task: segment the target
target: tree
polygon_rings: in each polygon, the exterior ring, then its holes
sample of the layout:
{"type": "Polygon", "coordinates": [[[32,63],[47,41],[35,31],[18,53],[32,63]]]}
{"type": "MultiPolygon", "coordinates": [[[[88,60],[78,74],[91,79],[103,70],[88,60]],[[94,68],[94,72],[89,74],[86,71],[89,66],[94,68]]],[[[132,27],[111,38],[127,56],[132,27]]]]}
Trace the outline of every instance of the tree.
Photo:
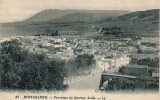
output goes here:
{"type": "Polygon", "coordinates": [[[7,89],[24,89],[43,90],[45,89],[50,90],[59,90],[66,89],[67,86],[64,84],[63,83],[65,77],[67,77],[67,72],[65,68],[65,62],[60,59],[47,59],[45,55],[43,54],[33,54],[26,51],[21,48],[21,43],[17,40],[10,40],[12,41],[8,41],[1,43],[2,47],[0,51],[0,66],[2,70],[0,70],[1,72],[1,87],[7,89]]]}
{"type": "Polygon", "coordinates": [[[143,53],[141,49],[138,49],[137,53],[139,54],[143,53]]]}
{"type": "Polygon", "coordinates": [[[2,46],[0,56],[0,61],[2,69],[1,72],[1,86],[5,88],[18,88],[19,85],[21,81],[21,77],[20,75],[22,72],[22,67],[21,69],[24,59],[25,61],[25,56],[27,55],[27,51],[23,51],[20,47],[21,43],[17,40],[10,40],[12,41],[7,41],[2,43],[1,46],[2,46]]]}
{"type": "Polygon", "coordinates": [[[119,71],[122,75],[123,76],[125,72],[125,66],[123,66],[119,68],[119,71]]]}
{"type": "Polygon", "coordinates": [[[67,70],[70,75],[74,75],[77,74],[77,69],[78,71],[77,66],[77,65],[75,61],[74,60],[70,60],[65,62],[65,66],[67,70]]]}
{"type": "Polygon", "coordinates": [[[94,56],[92,55],[86,54],[82,54],[84,55],[78,55],[75,59],[76,64],[77,62],[77,68],[87,67],[91,67],[90,66],[95,64],[94,56]]]}
{"type": "Polygon", "coordinates": [[[140,54],[144,52],[140,49],[140,47],[139,46],[136,46],[138,50],[138,51],[136,52],[140,54]]]}
{"type": "Polygon", "coordinates": [[[146,59],[141,59],[136,63],[139,65],[146,65],[150,67],[157,67],[158,69],[159,65],[159,59],[155,59],[145,58],[146,59]]]}

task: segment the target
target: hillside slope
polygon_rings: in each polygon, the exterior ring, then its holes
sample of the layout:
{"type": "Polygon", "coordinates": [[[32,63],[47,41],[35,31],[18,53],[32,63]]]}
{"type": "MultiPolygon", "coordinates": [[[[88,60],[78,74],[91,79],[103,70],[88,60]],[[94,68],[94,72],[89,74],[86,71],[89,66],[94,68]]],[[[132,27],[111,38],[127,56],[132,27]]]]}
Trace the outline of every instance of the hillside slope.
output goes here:
{"type": "Polygon", "coordinates": [[[134,20],[149,21],[155,21],[159,20],[159,16],[160,10],[158,9],[151,9],[153,10],[140,11],[127,14],[120,16],[115,20],[121,21],[119,20],[123,21],[130,20],[134,20]]]}
{"type": "Polygon", "coordinates": [[[123,35],[128,36],[138,36],[151,37],[155,37],[159,36],[159,14],[160,10],[158,9],[153,9],[151,10],[150,10],[134,12],[124,15],[118,17],[111,20],[107,21],[107,23],[104,23],[103,27],[110,27],[117,26],[121,28],[123,33],[123,35]]]}
{"type": "MultiPolygon", "coordinates": [[[[64,19],[66,19],[67,17],[67,20],[69,16],[70,19],[74,19],[74,21],[78,21],[84,19],[85,19],[85,18],[87,14],[88,18],[94,16],[102,17],[100,16],[107,18],[107,17],[111,17],[123,15],[131,12],[127,11],[119,10],[64,10],[52,9],[48,9],[43,11],[42,11],[35,15],[30,18],[26,19],[25,22],[35,22],[50,21],[50,20],[58,22],[56,21],[65,21],[63,20],[68,21],[64,19]],[[60,20],[56,20],[58,19],[62,19],[60,20]]],[[[85,21],[88,20],[87,18],[85,21]]]]}

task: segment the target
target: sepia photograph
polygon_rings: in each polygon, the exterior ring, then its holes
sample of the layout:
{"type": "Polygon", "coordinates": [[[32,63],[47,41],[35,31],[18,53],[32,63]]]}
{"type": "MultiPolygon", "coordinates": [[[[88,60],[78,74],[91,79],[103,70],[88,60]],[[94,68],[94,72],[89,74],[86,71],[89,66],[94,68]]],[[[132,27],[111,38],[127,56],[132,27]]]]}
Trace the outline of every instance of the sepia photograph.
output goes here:
{"type": "Polygon", "coordinates": [[[0,98],[4,100],[80,100],[157,100],[160,98],[159,90],[159,66],[160,28],[159,22],[160,8],[160,0],[0,0],[0,79],[0,98]]]}

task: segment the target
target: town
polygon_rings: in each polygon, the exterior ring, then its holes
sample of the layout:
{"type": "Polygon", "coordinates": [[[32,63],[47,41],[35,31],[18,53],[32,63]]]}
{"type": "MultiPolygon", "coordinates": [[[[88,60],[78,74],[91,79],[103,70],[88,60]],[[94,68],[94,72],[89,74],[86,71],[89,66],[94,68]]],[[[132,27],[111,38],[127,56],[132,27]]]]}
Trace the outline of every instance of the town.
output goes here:
{"type": "Polygon", "coordinates": [[[57,36],[49,36],[45,35],[33,36],[14,36],[5,38],[0,38],[1,43],[12,39],[16,39],[22,43],[22,47],[32,53],[40,54],[44,54],[48,59],[57,58],[62,59],[65,63],[65,67],[68,69],[69,75],[64,81],[64,84],[72,84],[76,82],[94,77],[98,74],[100,74],[100,77],[97,83],[99,84],[98,89],[102,91],[114,91],[121,90],[119,91],[126,90],[130,91],[139,90],[158,90],[159,86],[159,38],[156,38],[138,37],[139,36],[122,38],[111,36],[104,36],[100,38],[83,38],[78,35],[78,31],[59,31],[57,36]],[[90,67],[81,69],[76,67],[77,65],[73,64],[77,56],[82,55],[86,55],[90,55],[90,56],[94,58],[94,63],[90,67]]]}

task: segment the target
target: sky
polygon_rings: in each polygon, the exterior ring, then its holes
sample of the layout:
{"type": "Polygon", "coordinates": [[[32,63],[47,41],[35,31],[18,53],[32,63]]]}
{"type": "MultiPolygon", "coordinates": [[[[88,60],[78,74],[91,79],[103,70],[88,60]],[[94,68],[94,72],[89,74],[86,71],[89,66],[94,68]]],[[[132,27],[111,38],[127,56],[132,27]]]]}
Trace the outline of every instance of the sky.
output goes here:
{"type": "Polygon", "coordinates": [[[69,9],[77,9],[96,10],[122,10],[135,11],[139,11],[151,9],[160,9],[160,0],[0,0],[0,23],[4,22],[8,22],[21,21],[26,19],[30,17],[43,10],[48,9],[64,9],[62,10],[69,9]]]}

